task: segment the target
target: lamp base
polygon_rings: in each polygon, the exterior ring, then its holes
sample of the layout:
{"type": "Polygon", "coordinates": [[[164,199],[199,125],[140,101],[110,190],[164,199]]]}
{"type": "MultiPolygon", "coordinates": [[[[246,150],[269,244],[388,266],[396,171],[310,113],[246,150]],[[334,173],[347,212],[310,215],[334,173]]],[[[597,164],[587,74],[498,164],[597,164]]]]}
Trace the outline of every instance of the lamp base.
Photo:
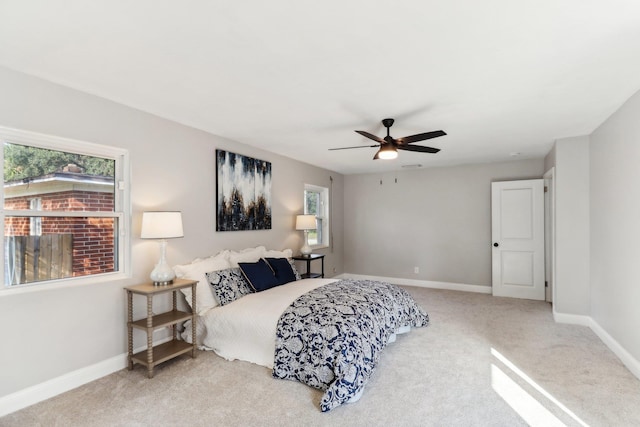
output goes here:
{"type": "Polygon", "coordinates": [[[160,246],[161,254],[160,259],[151,273],[150,278],[152,282],[155,286],[164,286],[172,284],[173,280],[176,276],[172,268],[167,264],[166,259],[165,252],[166,244],[166,240],[160,241],[160,246]]]}
{"type": "Polygon", "coordinates": [[[165,286],[173,284],[174,280],[172,278],[171,280],[163,281],[154,281],[152,282],[154,286],[165,286]]]}
{"type": "Polygon", "coordinates": [[[301,248],[301,254],[303,255],[307,255],[311,254],[312,250],[308,243],[308,230],[304,230],[304,244],[301,248]]]}
{"type": "Polygon", "coordinates": [[[154,285],[158,286],[161,285],[167,285],[172,284],[175,277],[174,271],[165,263],[159,263],[154,270],[150,273],[150,278],[154,285]]]}

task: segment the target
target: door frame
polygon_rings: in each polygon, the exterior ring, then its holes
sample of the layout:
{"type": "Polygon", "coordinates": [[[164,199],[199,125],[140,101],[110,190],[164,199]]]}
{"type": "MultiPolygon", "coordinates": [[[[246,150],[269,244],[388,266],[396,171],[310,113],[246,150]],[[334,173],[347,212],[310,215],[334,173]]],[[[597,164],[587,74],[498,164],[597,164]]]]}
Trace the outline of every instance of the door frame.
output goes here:
{"type": "Polygon", "coordinates": [[[555,167],[551,167],[543,176],[545,188],[544,200],[545,206],[545,219],[544,223],[545,231],[545,280],[548,284],[545,290],[546,297],[546,301],[553,303],[555,299],[556,279],[556,261],[555,257],[556,251],[556,210],[555,167]]]}

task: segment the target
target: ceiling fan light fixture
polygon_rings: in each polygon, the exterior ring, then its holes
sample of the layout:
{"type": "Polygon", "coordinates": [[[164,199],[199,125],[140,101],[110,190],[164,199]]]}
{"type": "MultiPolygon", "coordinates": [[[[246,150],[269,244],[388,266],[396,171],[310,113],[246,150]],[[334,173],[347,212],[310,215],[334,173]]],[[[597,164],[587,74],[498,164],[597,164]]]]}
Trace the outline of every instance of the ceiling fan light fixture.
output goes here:
{"type": "Polygon", "coordinates": [[[398,153],[396,148],[391,144],[386,144],[381,146],[380,150],[377,152],[375,157],[374,158],[378,159],[389,160],[394,159],[398,157],[398,153]]]}
{"type": "Polygon", "coordinates": [[[398,158],[398,149],[415,152],[428,153],[437,153],[441,149],[419,145],[412,144],[419,141],[427,140],[447,135],[444,131],[440,130],[421,133],[396,139],[390,136],[390,127],[394,124],[394,119],[382,119],[382,123],[387,130],[387,134],[383,139],[366,131],[355,130],[355,132],[371,140],[375,141],[380,145],[364,145],[348,147],[334,148],[328,150],[337,150],[373,147],[379,147],[373,158],[375,160],[379,159],[388,160],[398,158]]]}

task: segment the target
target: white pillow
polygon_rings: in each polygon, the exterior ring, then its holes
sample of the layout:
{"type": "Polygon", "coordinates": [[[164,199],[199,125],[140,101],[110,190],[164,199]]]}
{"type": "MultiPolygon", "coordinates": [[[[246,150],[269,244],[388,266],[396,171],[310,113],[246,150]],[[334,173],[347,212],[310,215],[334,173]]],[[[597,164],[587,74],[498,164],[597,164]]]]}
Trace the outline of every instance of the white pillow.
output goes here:
{"type": "MultiPolygon", "coordinates": [[[[197,314],[201,314],[205,311],[218,305],[206,277],[206,273],[231,268],[225,253],[225,256],[218,255],[208,258],[196,261],[190,264],[180,265],[175,266],[174,269],[177,277],[186,279],[199,280],[196,289],[196,303],[197,307],[194,309],[197,314]]],[[[192,299],[191,288],[180,289],[185,296],[187,302],[191,307],[192,299]]]]}
{"type": "Polygon", "coordinates": [[[292,250],[290,249],[286,249],[282,251],[272,250],[267,250],[263,255],[264,258],[286,258],[288,259],[292,257],[292,250]]]}
{"type": "Polygon", "coordinates": [[[235,268],[239,267],[238,262],[256,262],[260,259],[264,257],[264,253],[266,252],[266,248],[263,246],[257,246],[259,247],[245,249],[241,251],[230,251],[229,256],[229,261],[231,268],[235,268]]]}

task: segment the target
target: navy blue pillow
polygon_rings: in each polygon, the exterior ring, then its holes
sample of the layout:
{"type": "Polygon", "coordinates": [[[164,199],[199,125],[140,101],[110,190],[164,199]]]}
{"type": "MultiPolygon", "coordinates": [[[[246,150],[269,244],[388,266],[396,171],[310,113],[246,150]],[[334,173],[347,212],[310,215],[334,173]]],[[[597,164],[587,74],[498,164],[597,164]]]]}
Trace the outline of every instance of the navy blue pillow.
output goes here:
{"type": "Polygon", "coordinates": [[[242,262],[238,264],[243,274],[253,289],[257,292],[263,291],[279,285],[281,284],[276,277],[273,271],[269,265],[264,259],[260,259],[258,262],[252,263],[248,263],[242,262]]]}
{"type": "Polygon", "coordinates": [[[279,283],[279,284],[283,284],[291,282],[296,280],[296,276],[287,258],[266,258],[266,260],[271,268],[272,268],[279,283]]]}

